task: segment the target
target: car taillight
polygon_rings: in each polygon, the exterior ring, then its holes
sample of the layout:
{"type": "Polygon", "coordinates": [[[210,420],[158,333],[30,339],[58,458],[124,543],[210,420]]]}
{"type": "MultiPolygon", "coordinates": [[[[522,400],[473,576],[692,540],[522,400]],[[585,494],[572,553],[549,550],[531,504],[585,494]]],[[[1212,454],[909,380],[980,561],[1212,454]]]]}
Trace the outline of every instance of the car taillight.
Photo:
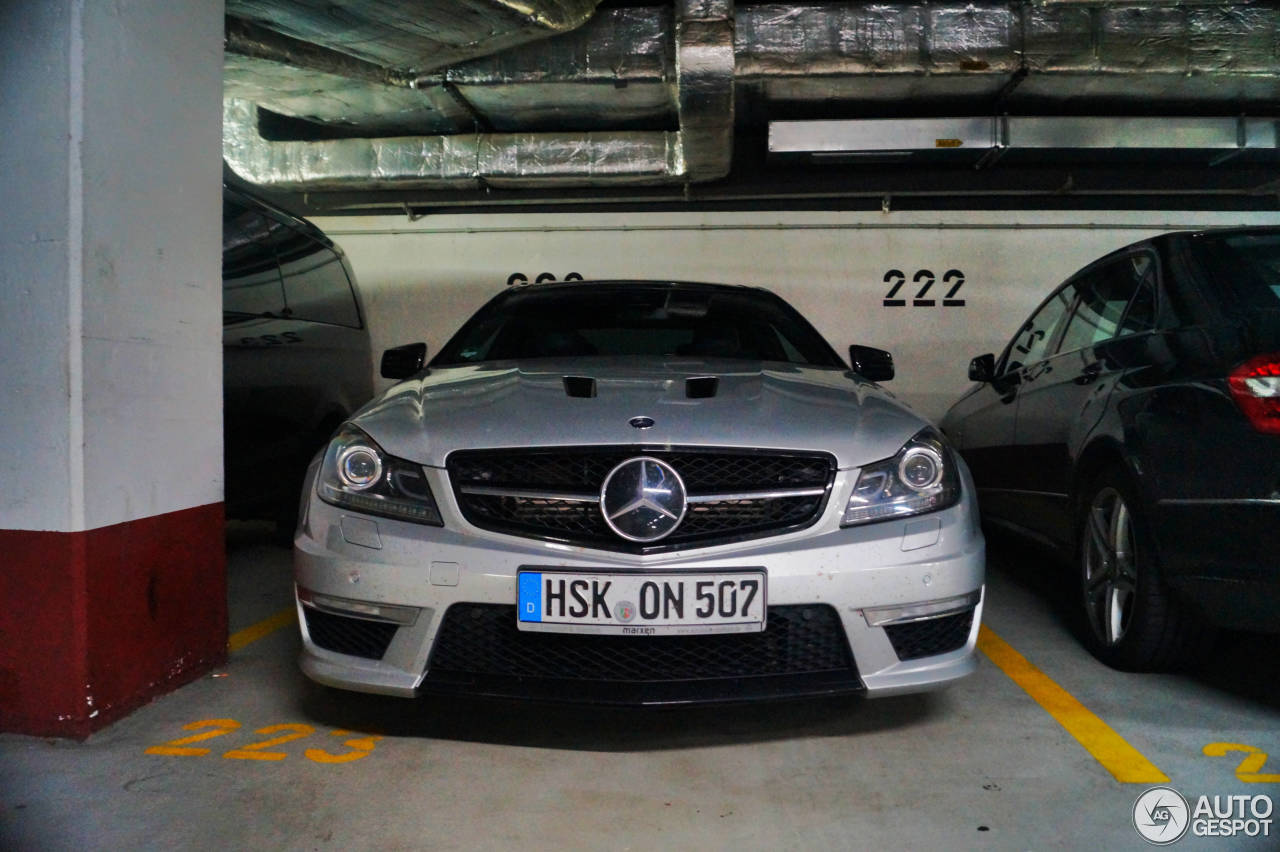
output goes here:
{"type": "Polygon", "coordinates": [[[1228,379],[1231,394],[1254,428],[1267,434],[1280,434],[1280,352],[1253,358],[1243,363],[1230,372],[1228,379]]]}

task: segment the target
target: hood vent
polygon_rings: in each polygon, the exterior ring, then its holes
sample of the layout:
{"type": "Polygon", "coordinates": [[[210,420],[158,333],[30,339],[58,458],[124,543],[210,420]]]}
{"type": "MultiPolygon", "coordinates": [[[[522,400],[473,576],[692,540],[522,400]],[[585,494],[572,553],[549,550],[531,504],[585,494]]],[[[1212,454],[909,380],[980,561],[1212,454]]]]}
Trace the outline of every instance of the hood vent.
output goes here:
{"type": "Polygon", "coordinates": [[[712,376],[692,377],[686,379],[685,384],[686,397],[690,399],[703,399],[716,397],[718,390],[719,378],[712,376]]]}
{"type": "Polygon", "coordinates": [[[572,398],[594,398],[597,394],[596,380],[592,377],[576,376],[563,376],[563,383],[566,394],[572,398]]]}
{"type": "MultiPolygon", "coordinates": [[[[718,394],[719,378],[714,376],[686,377],[685,384],[685,396],[689,399],[705,399],[714,397],[718,394]]],[[[597,382],[595,378],[586,376],[563,376],[562,381],[566,395],[571,398],[595,398],[597,394],[597,382]]]]}

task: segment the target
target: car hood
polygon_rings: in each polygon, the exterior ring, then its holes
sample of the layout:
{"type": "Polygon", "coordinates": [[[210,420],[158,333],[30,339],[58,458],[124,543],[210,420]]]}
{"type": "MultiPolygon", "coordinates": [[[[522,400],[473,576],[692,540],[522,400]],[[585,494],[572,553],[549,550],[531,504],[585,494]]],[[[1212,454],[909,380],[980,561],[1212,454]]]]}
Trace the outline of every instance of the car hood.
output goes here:
{"type": "Polygon", "coordinates": [[[430,466],[443,467],[447,455],[454,450],[532,447],[633,445],[652,447],[741,447],[831,452],[841,468],[856,467],[891,456],[928,422],[881,388],[841,369],[743,361],[577,358],[495,363],[437,368],[392,387],[351,418],[390,454],[430,466]],[[650,418],[653,426],[641,429],[630,424],[637,417],[650,418]]]}

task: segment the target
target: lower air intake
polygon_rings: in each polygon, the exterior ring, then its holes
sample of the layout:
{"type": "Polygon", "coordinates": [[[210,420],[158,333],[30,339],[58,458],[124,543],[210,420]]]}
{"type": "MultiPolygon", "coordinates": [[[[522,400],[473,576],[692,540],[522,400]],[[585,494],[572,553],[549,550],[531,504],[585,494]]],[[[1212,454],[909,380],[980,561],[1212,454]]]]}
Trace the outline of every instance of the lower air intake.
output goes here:
{"type": "Polygon", "coordinates": [[[375,660],[380,660],[384,655],[398,628],[396,624],[334,614],[304,606],[307,630],[313,643],[319,647],[333,652],[375,660]]]}
{"type": "Polygon", "coordinates": [[[827,605],[777,606],[768,608],[767,629],[759,633],[640,637],[520,631],[514,605],[456,604],[447,610],[428,668],[429,677],[450,673],[506,676],[522,678],[626,683],[683,681],[839,672],[857,677],[839,616],[827,605]]]}
{"type": "Polygon", "coordinates": [[[965,646],[972,626],[974,611],[970,610],[965,612],[901,624],[885,626],[885,630],[900,660],[911,660],[955,651],[965,646]]]}

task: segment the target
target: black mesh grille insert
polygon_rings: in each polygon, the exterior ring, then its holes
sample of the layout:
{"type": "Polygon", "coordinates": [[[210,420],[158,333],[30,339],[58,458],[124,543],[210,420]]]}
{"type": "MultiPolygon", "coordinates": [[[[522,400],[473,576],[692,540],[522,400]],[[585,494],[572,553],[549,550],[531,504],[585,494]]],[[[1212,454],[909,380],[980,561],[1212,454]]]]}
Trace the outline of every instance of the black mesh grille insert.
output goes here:
{"type": "Polygon", "coordinates": [[[972,624],[974,610],[903,624],[886,626],[885,630],[900,660],[910,660],[954,651],[965,646],[972,624]]]}
{"type": "Polygon", "coordinates": [[[344,616],[304,607],[307,629],[312,641],[321,648],[339,653],[371,659],[382,659],[398,627],[396,624],[344,616]]]}
{"type": "Polygon", "coordinates": [[[854,666],[836,610],[826,605],[777,606],[768,608],[767,629],[761,633],[678,636],[631,637],[529,632],[518,630],[514,605],[456,604],[447,609],[428,667],[428,677],[453,674],[494,675],[525,678],[625,683],[679,681],[835,672],[854,673],[854,666]]]}
{"type": "Polygon", "coordinates": [[[752,538],[802,528],[815,522],[823,509],[835,471],[834,459],[825,454],[715,452],[626,447],[570,450],[465,451],[451,454],[446,463],[458,503],[468,521],[485,529],[615,550],[650,551],[752,538]],[[690,497],[791,489],[822,489],[819,494],[690,503],[686,517],[679,527],[656,546],[645,547],[622,540],[607,527],[596,503],[550,497],[466,493],[467,486],[597,496],[608,473],[621,462],[640,455],[659,458],[677,469],[690,497]]]}

